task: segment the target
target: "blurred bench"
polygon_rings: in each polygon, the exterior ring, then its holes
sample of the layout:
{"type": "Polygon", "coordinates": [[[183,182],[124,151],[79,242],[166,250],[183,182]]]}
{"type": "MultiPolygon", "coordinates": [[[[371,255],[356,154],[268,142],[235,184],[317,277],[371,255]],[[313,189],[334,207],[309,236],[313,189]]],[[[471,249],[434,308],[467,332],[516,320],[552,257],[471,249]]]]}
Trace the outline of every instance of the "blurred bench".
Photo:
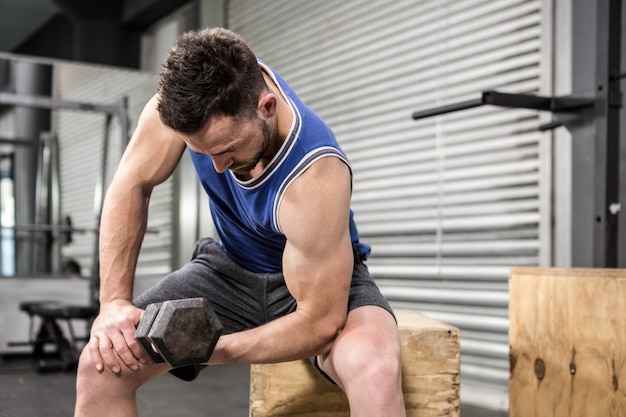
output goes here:
{"type": "Polygon", "coordinates": [[[73,326],[72,320],[82,320],[89,326],[98,313],[98,306],[85,306],[69,305],[56,301],[28,301],[20,303],[20,310],[29,315],[29,339],[27,344],[32,345],[32,352],[36,369],[40,372],[48,372],[69,371],[75,368],[80,350],[80,343],[86,340],[76,337],[73,326]],[[60,325],[61,321],[66,323],[69,334],[64,333],[60,325]]]}

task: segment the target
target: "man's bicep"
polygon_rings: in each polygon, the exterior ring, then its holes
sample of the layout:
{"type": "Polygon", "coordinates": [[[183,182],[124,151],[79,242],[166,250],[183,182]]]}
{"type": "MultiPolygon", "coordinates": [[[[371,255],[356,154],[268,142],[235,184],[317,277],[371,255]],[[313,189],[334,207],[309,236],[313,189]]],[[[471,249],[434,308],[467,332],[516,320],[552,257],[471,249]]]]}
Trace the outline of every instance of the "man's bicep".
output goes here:
{"type": "Polygon", "coordinates": [[[338,311],[344,311],[347,303],[353,265],[347,245],[338,245],[333,253],[326,256],[314,256],[309,252],[304,252],[300,249],[287,243],[283,259],[283,270],[286,284],[290,292],[296,300],[299,308],[305,308],[310,314],[324,314],[337,307],[338,311]]]}
{"type": "Polygon", "coordinates": [[[281,227],[288,239],[283,257],[283,270],[288,287],[298,302],[310,305],[310,308],[335,309],[345,312],[353,265],[352,249],[349,230],[350,190],[351,181],[349,169],[343,162],[336,158],[328,157],[318,162],[293,183],[288,190],[280,210],[279,216],[281,227]]]}

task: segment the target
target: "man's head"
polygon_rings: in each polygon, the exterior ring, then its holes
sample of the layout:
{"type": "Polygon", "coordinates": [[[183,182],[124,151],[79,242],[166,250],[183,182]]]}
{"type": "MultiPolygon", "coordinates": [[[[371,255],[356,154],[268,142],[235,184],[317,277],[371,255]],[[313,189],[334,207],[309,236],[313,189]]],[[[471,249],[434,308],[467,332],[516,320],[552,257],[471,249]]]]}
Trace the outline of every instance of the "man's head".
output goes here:
{"type": "Polygon", "coordinates": [[[168,54],[161,73],[158,94],[159,98],[158,109],[160,117],[164,124],[181,133],[195,133],[201,130],[210,119],[217,116],[256,118],[257,107],[260,94],[266,86],[262,73],[255,56],[242,37],[229,30],[221,28],[212,28],[199,31],[190,31],[178,36],[168,54]]]}

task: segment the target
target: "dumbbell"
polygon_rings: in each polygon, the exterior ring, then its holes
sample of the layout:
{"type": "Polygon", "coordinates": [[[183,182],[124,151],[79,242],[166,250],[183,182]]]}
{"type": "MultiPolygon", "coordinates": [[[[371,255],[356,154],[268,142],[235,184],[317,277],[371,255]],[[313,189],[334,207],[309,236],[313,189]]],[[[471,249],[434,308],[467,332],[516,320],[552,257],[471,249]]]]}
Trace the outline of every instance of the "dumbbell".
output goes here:
{"type": "Polygon", "coordinates": [[[154,363],[167,362],[172,368],[203,363],[208,361],[224,328],[207,300],[203,298],[188,298],[186,299],[171,300],[148,305],[136,330],[135,339],[154,363]]]}

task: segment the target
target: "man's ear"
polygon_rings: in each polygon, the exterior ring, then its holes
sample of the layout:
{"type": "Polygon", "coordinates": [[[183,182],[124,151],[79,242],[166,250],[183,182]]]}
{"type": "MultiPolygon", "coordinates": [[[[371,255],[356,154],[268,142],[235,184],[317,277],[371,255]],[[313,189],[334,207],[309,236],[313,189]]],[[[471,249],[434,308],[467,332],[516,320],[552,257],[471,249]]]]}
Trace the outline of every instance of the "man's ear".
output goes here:
{"type": "Polygon", "coordinates": [[[276,114],[278,105],[277,98],[273,93],[263,93],[259,99],[258,105],[258,109],[261,113],[261,114],[267,118],[271,118],[276,114]]]}

